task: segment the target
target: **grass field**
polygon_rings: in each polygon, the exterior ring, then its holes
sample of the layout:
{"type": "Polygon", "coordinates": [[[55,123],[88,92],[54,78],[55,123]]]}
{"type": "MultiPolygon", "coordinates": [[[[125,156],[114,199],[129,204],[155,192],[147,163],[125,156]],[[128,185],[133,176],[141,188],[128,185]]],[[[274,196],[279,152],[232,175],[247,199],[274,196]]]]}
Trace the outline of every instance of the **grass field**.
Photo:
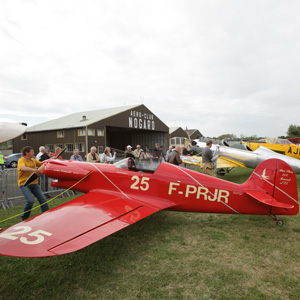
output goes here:
{"type": "MultiPolygon", "coordinates": [[[[283,216],[284,225],[280,227],[267,216],[203,214],[161,211],[129,227],[74,253],[46,258],[26,258],[0,257],[0,299],[204,299],[300,299],[300,216],[283,216]]],[[[237,168],[223,178],[238,183],[244,182],[253,170],[237,168]]],[[[0,221],[18,213],[22,210],[20,206],[6,211],[0,210],[0,221]]],[[[0,224],[4,228],[16,223],[20,219],[14,219],[0,224]]],[[[67,199],[56,199],[51,203],[52,207],[67,199]]],[[[300,176],[297,176],[299,190],[300,176]]],[[[38,208],[33,214],[40,213],[38,208]]]]}

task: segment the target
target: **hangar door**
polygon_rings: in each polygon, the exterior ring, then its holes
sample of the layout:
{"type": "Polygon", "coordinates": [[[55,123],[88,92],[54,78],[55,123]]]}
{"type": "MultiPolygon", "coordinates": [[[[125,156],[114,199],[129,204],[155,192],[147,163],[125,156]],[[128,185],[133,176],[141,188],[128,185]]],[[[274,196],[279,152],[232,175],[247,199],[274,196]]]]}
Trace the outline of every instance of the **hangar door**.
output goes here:
{"type": "Polygon", "coordinates": [[[110,147],[118,149],[124,151],[127,145],[131,145],[135,150],[136,144],[140,144],[143,149],[147,145],[149,149],[153,149],[155,147],[155,143],[159,143],[160,146],[164,146],[166,150],[167,142],[167,134],[164,132],[157,132],[159,131],[151,132],[144,130],[130,129],[117,127],[107,126],[106,129],[106,145],[110,147]]]}

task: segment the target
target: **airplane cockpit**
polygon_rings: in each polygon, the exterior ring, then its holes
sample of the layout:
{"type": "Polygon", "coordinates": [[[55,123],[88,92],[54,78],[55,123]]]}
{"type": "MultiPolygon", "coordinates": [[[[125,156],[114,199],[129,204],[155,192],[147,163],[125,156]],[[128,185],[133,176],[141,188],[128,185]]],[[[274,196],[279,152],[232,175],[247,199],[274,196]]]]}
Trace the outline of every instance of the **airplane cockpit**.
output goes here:
{"type": "Polygon", "coordinates": [[[289,140],[285,139],[275,139],[275,143],[278,144],[286,145],[290,145],[291,143],[289,140]]]}
{"type": "Polygon", "coordinates": [[[284,145],[288,145],[292,143],[290,141],[286,139],[274,138],[267,138],[263,140],[267,141],[265,142],[271,143],[284,145]]]}
{"type": "Polygon", "coordinates": [[[114,166],[118,168],[128,170],[140,172],[147,172],[154,173],[157,168],[159,165],[163,160],[163,158],[159,157],[161,158],[141,158],[136,161],[134,158],[127,158],[122,160],[115,163],[114,166]]]}

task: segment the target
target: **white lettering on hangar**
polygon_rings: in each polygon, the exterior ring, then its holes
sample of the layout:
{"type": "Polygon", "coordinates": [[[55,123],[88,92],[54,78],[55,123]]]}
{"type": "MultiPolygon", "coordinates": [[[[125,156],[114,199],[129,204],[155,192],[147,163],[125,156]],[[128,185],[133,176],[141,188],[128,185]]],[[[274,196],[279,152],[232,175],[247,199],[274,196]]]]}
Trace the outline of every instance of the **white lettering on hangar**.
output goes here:
{"type": "Polygon", "coordinates": [[[129,128],[143,129],[150,130],[155,130],[155,123],[153,114],[142,113],[137,111],[130,111],[129,122],[129,128]]]}

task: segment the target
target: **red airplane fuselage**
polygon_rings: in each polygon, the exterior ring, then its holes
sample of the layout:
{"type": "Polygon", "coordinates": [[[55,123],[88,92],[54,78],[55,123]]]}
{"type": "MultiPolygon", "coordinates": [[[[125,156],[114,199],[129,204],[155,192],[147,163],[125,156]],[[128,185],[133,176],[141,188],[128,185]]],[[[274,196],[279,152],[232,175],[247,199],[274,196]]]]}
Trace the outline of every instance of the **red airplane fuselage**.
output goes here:
{"type": "Polygon", "coordinates": [[[253,173],[248,181],[241,185],[205,175],[201,173],[163,162],[157,168],[154,173],[143,171],[124,169],[111,165],[75,162],[49,161],[45,169],[45,175],[59,180],[51,184],[56,187],[68,188],[89,173],[87,178],[77,184],[73,189],[85,193],[95,190],[107,191],[109,193],[125,195],[128,199],[132,197],[157,208],[166,207],[166,202],[171,203],[166,209],[179,211],[236,214],[258,214],[267,215],[271,214],[288,215],[295,215],[299,211],[297,187],[295,174],[288,165],[277,160],[270,160],[261,164],[253,173]],[[280,204],[269,205],[268,199],[264,200],[264,193],[268,197],[273,198],[284,204],[282,208],[280,204]]]}
{"type": "Polygon", "coordinates": [[[45,165],[45,175],[58,179],[51,184],[56,187],[75,189],[85,194],[63,204],[8,228],[0,233],[0,255],[23,257],[35,257],[59,255],[79,250],[128,226],[162,209],[192,212],[225,213],[234,214],[258,214],[271,215],[276,221],[280,223],[273,215],[294,215],[298,213],[299,209],[296,177],[291,167],[281,160],[273,159],[262,162],[254,171],[250,178],[243,184],[239,185],[163,162],[159,165],[152,168],[153,160],[144,161],[138,168],[134,168],[133,161],[128,159],[112,165],[107,165],[69,161],[49,160],[45,165]]]}

